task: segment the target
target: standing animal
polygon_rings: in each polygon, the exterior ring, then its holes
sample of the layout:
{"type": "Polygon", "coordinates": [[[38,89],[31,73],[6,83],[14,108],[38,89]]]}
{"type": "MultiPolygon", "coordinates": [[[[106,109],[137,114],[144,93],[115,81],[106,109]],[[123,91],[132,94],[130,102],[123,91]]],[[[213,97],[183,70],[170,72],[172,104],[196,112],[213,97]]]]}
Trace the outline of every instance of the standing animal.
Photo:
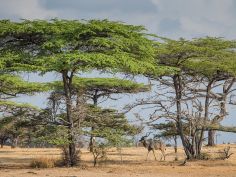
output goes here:
{"type": "Polygon", "coordinates": [[[166,148],[165,147],[165,142],[164,144],[161,140],[147,139],[148,135],[147,135],[145,136],[144,136],[139,140],[148,151],[146,158],[146,161],[150,152],[151,151],[152,151],[156,161],[157,159],[155,154],[155,150],[160,150],[162,154],[161,161],[163,157],[165,161],[165,152],[166,148]]]}

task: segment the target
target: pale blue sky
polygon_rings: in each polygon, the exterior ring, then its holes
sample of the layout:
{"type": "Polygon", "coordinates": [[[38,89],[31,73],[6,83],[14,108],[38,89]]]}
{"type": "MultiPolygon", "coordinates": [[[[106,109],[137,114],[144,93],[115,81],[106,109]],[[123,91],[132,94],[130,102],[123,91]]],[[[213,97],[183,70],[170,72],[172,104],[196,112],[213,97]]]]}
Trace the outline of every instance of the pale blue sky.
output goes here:
{"type": "MultiPolygon", "coordinates": [[[[191,38],[205,36],[212,36],[225,37],[229,39],[236,39],[236,0],[0,0],[0,19],[9,19],[13,20],[26,19],[48,19],[58,17],[56,18],[71,19],[89,19],[94,18],[115,20],[137,25],[145,25],[149,32],[162,36],[173,38],[178,38],[182,37],[187,38],[191,38]]],[[[27,97],[21,98],[21,101],[28,101],[41,106],[46,104],[45,100],[45,96],[39,95],[34,97],[27,97]]],[[[229,125],[233,124],[236,125],[235,114],[235,108],[231,108],[230,114],[224,123],[229,125]]],[[[225,133],[220,137],[220,141],[236,141],[236,135],[225,133]]],[[[122,105],[134,97],[125,96],[118,102],[111,104],[118,105],[122,105]]],[[[49,81],[58,77],[57,76],[48,75],[40,79],[43,81],[49,81]]],[[[32,78],[29,80],[39,80],[38,78],[32,78]]]]}

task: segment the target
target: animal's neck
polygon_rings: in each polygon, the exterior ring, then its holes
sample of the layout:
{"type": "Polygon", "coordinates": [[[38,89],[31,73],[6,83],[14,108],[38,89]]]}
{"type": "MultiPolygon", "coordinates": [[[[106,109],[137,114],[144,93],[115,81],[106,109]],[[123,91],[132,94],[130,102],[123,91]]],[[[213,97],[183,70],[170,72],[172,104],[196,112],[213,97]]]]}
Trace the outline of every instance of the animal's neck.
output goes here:
{"type": "Polygon", "coordinates": [[[146,148],[148,148],[148,144],[146,140],[143,142],[143,146],[146,148]]]}

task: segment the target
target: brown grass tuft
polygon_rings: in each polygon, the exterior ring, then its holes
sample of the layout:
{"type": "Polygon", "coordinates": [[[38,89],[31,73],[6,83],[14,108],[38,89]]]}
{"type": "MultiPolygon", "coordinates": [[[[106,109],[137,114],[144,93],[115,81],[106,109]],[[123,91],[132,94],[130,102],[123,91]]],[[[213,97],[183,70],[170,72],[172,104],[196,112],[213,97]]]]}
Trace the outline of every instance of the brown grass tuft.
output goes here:
{"type": "Polygon", "coordinates": [[[51,157],[38,157],[40,158],[36,158],[31,161],[30,166],[30,167],[35,168],[53,168],[59,164],[59,159],[58,159],[51,157]]]}

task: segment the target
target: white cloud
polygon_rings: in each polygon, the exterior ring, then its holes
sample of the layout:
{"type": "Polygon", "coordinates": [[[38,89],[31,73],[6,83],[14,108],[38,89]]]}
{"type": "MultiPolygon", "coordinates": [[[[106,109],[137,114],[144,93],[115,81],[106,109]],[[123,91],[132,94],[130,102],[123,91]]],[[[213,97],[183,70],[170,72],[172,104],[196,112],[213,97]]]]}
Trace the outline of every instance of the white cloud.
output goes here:
{"type": "Polygon", "coordinates": [[[1,17],[6,18],[15,18],[20,19],[18,18],[29,19],[43,19],[56,17],[57,13],[55,11],[49,10],[48,10],[40,5],[39,0],[8,0],[3,2],[3,0],[0,0],[1,5],[0,8],[0,13],[1,17]]]}

